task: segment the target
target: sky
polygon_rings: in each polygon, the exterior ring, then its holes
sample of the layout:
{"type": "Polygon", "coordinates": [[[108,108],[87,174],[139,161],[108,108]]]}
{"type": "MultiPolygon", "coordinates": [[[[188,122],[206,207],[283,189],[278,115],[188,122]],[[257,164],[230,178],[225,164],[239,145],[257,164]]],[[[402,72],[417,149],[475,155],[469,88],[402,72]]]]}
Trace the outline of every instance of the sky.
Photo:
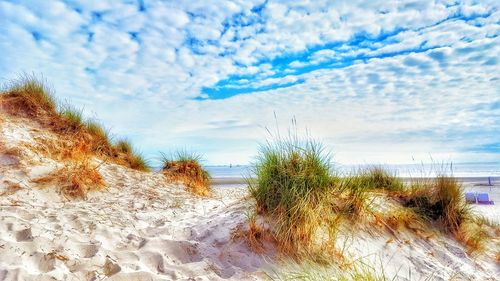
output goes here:
{"type": "Polygon", "coordinates": [[[206,0],[176,1],[128,0],[8,1],[0,0],[0,82],[6,82],[24,73],[32,73],[47,80],[58,99],[82,108],[86,116],[99,120],[117,136],[128,137],[151,161],[157,159],[159,150],[168,153],[179,149],[196,151],[204,155],[205,164],[245,164],[254,160],[260,144],[271,137],[268,131],[286,133],[295,118],[298,133],[321,141],[337,163],[347,164],[389,164],[437,161],[456,162],[475,162],[500,161],[500,1],[316,1],[206,0]]]}

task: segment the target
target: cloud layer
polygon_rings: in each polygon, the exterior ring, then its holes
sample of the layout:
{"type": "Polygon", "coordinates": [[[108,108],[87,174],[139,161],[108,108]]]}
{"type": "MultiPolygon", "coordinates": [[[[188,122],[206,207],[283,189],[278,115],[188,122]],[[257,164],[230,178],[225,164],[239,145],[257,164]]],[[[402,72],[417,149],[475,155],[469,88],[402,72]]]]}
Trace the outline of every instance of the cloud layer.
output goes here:
{"type": "Polygon", "coordinates": [[[296,117],[301,128],[306,128],[333,150],[337,160],[344,163],[378,163],[428,161],[431,154],[434,159],[449,161],[497,161],[500,153],[498,146],[500,127],[500,6],[497,1],[371,1],[364,3],[348,1],[70,1],[0,1],[0,78],[7,80],[22,72],[42,73],[53,84],[59,98],[83,106],[88,115],[96,115],[116,133],[130,137],[151,156],[158,151],[186,147],[204,152],[210,164],[247,163],[256,152],[258,141],[267,136],[264,127],[287,127],[291,118],[296,117]]]}

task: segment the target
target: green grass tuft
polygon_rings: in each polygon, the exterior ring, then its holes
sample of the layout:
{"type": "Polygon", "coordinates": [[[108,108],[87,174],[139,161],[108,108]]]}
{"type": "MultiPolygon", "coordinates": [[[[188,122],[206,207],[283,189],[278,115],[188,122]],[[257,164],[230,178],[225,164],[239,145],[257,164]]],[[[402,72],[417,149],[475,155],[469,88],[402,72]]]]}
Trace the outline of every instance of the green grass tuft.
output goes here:
{"type": "Polygon", "coordinates": [[[91,136],[93,140],[91,146],[92,144],[92,151],[96,153],[100,153],[108,155],[112,154],[111,149],[111,143],[109,133],[101,124],[96,121],[92,120],[87,120],[84,124],[85,129],[87,133],[91,136]]]}
{"type": "Polygon", "coordinates": [[[113,149],[117,152],[130,167],[130,168],[141,171],[149,172],[151,169],[149,162],[145,159],[141,153],[134,149],[132,145],[129,140],[125,139],[120,139],[113,145],[113,149]]]}
{"type": "Polygon", "coordinates": [[[405,189],[402,181],[395,176],[397,175],[392,174],[381,167],[374,167],[362,172],[360,176],[364,179],[365,183],[369,189],[374,190],[384,190],[393,192],[396,191],[402,191],[405,189]]]}
{"type": "Polygon", "coordinates": [[[332,179],[330,176],[330,158],[323,154],[321,145],[311,141],[307,141],[303,143],[291,140],[289,141],[279,141],[273,144],[269,143],[261,148],[260,154],[254,169],[257,181],[249,185],[250,192],[256,200],[259,207],[266,211],[272,211],[279,207],[290,209],[312,193],[328,189],[331,185],[332,179]]]}
{"type": "Polygon", "coordinates": [[[60,117],[64,120],[64,130],[68,131],[75,132],[85,127],[84,126],[83,110],[79,109],[77,109],[68,104],[61,106],[61,108],[59,112],[60,117]]]}
{"type": "Polygon", "coordinates": [[[330,174],[330,156],[323,151],[322,145],[311,140],[301,141],[296,138],[291,138],[287,140],[276,140],[261,147],[260,153],[254,167],[256,181],[248,181],[249,192],[256,201],[258,212],[271,216],[275,225],[274,234],[282,251],[298,257],[312,253],[329,245],[335,235],[338,219],[333,210],[333,192],[335,188],[334,181],[330,174]],[[316,241],[316,234],[321,231],[327,235],[325,241],[316,241]]]}
{"type": "Polygon", "coordinates": [[[149,163],[140,152],[135,151],[133,152],[128,154],[127,161],[130,167],[131,168],[140,171],[146,172],[150,172],[151,170],[149,163]]]}
{"type": "Polygon", "coordinates": [[[367,181],[367,178],[363,175],[353,174],[337,180],[338,189],[342,191],[341,198],[341,205],[337,206],[338,211],[345,215],[354,216],[358,216],[368,207],[369,197],[369,193],[370,187],[367,181]]]}
{"type": "Polygon", "coordinates": [[[174,152],[172,156],[168,157],[164,154],[162,154],[162,159],[164,164],[170,162],[170,161],[183,162],[201,162],[203,158],[203,156],[195,152],[190,151],[183,149],[182,150],[178,150],[174,152]]]}
{"type": "Polygon", "coordinates": [[[106,140],[107,143],[109,143],[109,134],[107,130],[99,123],[95,121],[89,120],[88,119],[85,123],[85,127],[88,133],[98,139],[106,140]]]}
{"type": "Polygon", "coordinates": [[[125,139],[121,139],[116,142],[114,146],[119,152],[123,153],[128,154],[133,152],[133,148],[130,142],[131,141],[129,141],[125,139]]]}

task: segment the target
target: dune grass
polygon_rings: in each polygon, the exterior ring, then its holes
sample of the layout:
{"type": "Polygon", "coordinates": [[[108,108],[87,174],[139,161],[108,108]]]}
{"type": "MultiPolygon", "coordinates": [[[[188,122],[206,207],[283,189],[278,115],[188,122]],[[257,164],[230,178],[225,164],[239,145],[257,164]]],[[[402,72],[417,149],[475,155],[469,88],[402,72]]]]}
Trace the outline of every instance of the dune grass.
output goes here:
{"type": "Polygon", "coordinates": [[[396,280],[396,276],[389,277],[385,272],[383,264],[377,265],[369,264],[360,260],[358,260],[347,266],[331,265],[326,267],[311,263],[294,264],[293,262],[283,269],[275,270],[267,274],[271,281],[290,281],[294,280],[309,281],[356,281],[360,280],[367,281],[383,281],[396,280]]]}
{"type": "Polygon", "coordinates": [[[119,152],[123,153],[128,154],[133,152],[133,148],[131,142],[126,139],[121,139],[117,141],[114,146],[119,152]]]}
{"type": "Polygon", "coordinates": [[[488,226],[479,220],[475,219],[471,219],[464,222],[460,225],[456,232],[457,239],[465,245],[467,250],[469,254],[480,253],[485,251],[488,243],[491,237],[488,231],[488,226]]]}
{"type": "Polygon", "coordinates": [[[262,254],[266,253],[273,246],[276,241],[274,236],[272,232],[270,231],[269,226],[258,220],[259,218],[255,211],[251,211],[246,213],[247,224],[246,227],[243,225],[239,226],[233,233],[233,238],[242,238],[252,250],[257,253],[262,254]]]}
{"type": "Polygon", "coordinates": [[[87,133],[89,133],[93,140],[93,145],[92,150],[97,153],[103,153],[110,154],[110,152],[105,152],[111,145],[111,139],[108,130],[104,128],[101,124],[94,120],[88,120],[84,122],[84,126],[87,133]]]}
{"type": "Polygon", "coordinates": [[[73,162],[68,164],[64,167],[53,172],[43,177],[34,180],[35,183],[43,184],[48,183],[56,183],[59,188],[59,192],[63,195],[70,198],[78,198],[85,199],[89,191],[95,190],[99,190],[105,187],[105,183],[103,178],[99,172],[97,166],[92,165],[88,159],[83,161],[73,162]]]}
{"type": "Polygon", "coordinates": [[[369,169],[364,170],[359,173],[363,184],[369,189],[374,190],[382,190],[386,191],[395,192],[403,191],[405,188],[403,183],[400,179],[396,177],[396,175],[391,173],[379,166],[376,166],[369,169]]]}
{"type": "Polygon", "coordinates": [[[256,202],[257,213],[270,217],[274,225],[274,233],[279,247],[283,252],[299,258],[303,256],[310,256],[322,251],[329,251],[337,229],[338,217],[335,211],[334,198],[337,190],[334,179],[330,174],[330,158],[319,143],[309,140],[300,141],[296,137],[285,140],[279,139],[262,146],[254,167],[255,181],[248,181],[249,192],[256,202]],[[316,239],[318,233],[323,233],[321,240],[316,239]]]}
{"type": "Polygon", "coordinates": [[[403,229],[407,229],[417,233],[423,233],[426,229],[426,222],[417,214],[413,210],[408,208],[401,207],[382,213],[384,214],[375,213],[375,221],[379,222],[389,230],[392,234],[396,234],[403,229]]]}
{"type": "Polygon", "coordinates": [[[68,104],[67,104],[60,106],[59,112],[59,116],[60,116],[63,122],[62,127],[61,129],[72,132],[76,132],[85,128],[84,125],[83,110],[79,109],[76,108],[68,104]]]}
{"type": "Polygon", "coordinates": [[[369,187],[366,180],[363,175],[356,174],[352,174],[336,180],[338,189],[342,192],[339,196],[342,199],[338,205],[337,203],[337,211],[342,213],[343,215],[347,215],[353,217],[358,217],[366,211],[370,204],[369,199],[369,187]]]}
{"type": "Polygon", "coordinates": [[[471,218],[470,208],[466,203],[463,194],[463,189],[461,185],[455,178],[446,176],[439,176],[429,181],[418,183],[414,183],[411,190],[407,194],[403,196],[403,202],[404,206],[412,208],[421,216],[429,220],[439,222],[447,232],[453,232],[457,231],[463,221],[471,218]]]}
{"type": "Polygon", "coordinates": [[[24,112],[31,116],[35,116],[43,112],[46,112],[51,114],[55,114],[57,109],[57,102],[54,97],[52,89],[48,87],[45,80],[36,78],[34,75],[24,74],[18,78],[11,81],[2,87],[2,91],[8,96],[17,99],[12,103],[17,109],[22,108],[24,112]]]}
{"type": "Polygon", "coordinates": [[[130,168],[137,170],[147,172],[152,170],[148,162],[138,150],[134,149],[132,145],[128,140],[123,139],[116,142],[117,143],[111,147],[118,151],[118,154],[121,154],[124,161],[128,164],[130,168]]]}
{"type": "MultiPolygon", "coordinates": [[[[436,227],[446,233],[452,234],[472,252],[482,251],[489,235],[483,224],[478,222],[465,201],[462,186],[455,178],[447,176],[439,176],[433,179],[424,181],[414,181],[411,186],[405,185],[402,180],[380,167],[376,167],[358,172],[344,177],[338,177],[332,174],[329,155],[325,152],[320,144],[312,140],[299,140],[296,136],[284,140],[279,138],[273,141],[269,141],[261,147],[253,169],[256,178],[248,180],[248,191],[255,200],[257,214],[267,217],[272,226],[271,230],[281,251],[293,257],[310,259],[320,252],[335,251],[331,246],[342,221],[360,221],[375,214],[370,208],[374,196],[383,192],[383,197],[396,199],[401,204],[393,210],[382,215],[378,214],[374,215],[376,223],[386,226],[394,235],[402,228],[410,230],[427,239],[433,235],[428,235],[431,228],[436,227]]],[[[255,221],[249,221],[251,227],[255,221]]]]}
{"type": "Polygon", "coordinates": [[[485,252],[487,246],[496,235],[495,232],[496,226],[485,219],[473,213],[470,207],[465,201],[463,188],[456,178],[449,176],[442,175],[435,178],[424,181],[417,181],[407,193],[402,196],[402,204],[412,210],[419,215],[420,219],[427,222],[432,225],[436,226],[445,233],[453,235],[457,240],[463,244],[469,254],[476,254],[485,252]]]}
{"type": "Polygon", "coordinates": [[[89,154],[105,157],[120,164],[128,166],[133,169],[144,171],[150,171],[149,164],[140,153],[133,149],[129,142],[129,148],[124,152],[120,143],[113,145],[108,131],[99,123],[93,120],[86,120],[83,116],[83,111],[66,103],[62,104],[57,101],[51,88],[47,86],[46,80],[38,79],[35,75],[24,74],[2,87],[2,95],[6,100],[5,104],[10,113],[15,115],[24,114],[31,117],[52,129],[55,132],[65,135],[64,138],[73,140],[71,145],[59,146],[71,150],[66,152],[57,152],[56,155],[71,155],[69,156],[81,155],[76,158],[85,158],[89,154]]]}
{"type": "Polygon", "coordinates": [[[198,154],[184,150],[180,150],[169,156],[162,153],[162,172],[169,180],[183,183],[191,193],[202,196],[207,196],[211,194],[210,180],[211,178],[208,172],[204,169],[200,163],[202,156],[198,154]]]}

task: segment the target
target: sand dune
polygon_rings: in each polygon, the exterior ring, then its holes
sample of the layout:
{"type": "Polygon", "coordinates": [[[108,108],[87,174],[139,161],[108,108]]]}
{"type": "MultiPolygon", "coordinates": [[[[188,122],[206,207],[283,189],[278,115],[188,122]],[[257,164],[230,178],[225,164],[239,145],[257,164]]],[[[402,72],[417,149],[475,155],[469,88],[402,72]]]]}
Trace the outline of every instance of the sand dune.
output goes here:
{"type": "Polygon", "coordinates": [[[64,164],[43,156],[30,149],[30,144],[35,146],[37,139],[54,137],[48,132],[43,131],[34,123],[22,119],[22,123],[2,122],[1,126],[3,151],[1,155],[0,204],[0,280],[41,280],[53,278],[60,280],[95,280],[108,277],[112,280],[185,280],[194,276],[202,280],[214,280],[225,278],[254,280],[258,275],[248,275],[260,269],[264,261],[262,256],[251,253],[244,243],[231,241],[232,231],[245,220],[245,210],[248,204],[242,199],[242,190],[220,189],[211,198],[200,198],[187,193],[182,186],[167,183],[162,175],[135,171],[122,166],[108,163],[100,164],[99,170],[106,182],[107,188],[103,191],[90,193],[86,200],[67,199],[56,192],[57,188],[44,186],[32,181],[50,173],[64,164]]]}
{"type": "MultiPolygon", "coordinates": [[[[207,198],[197,197],[187,192],[183,186],[168,183],[161,174],[135,171],[122,166],[93,159],[106,183],[106,188],[100,191],[90,192],[85,200],[66,198],[57,192],[57,186],[41,183],[36,181],[66,164],[40,152],[40,141],[56,137],[30,120],[3,116],[0,122],[0,280],[238,280],[262,280],[267,278],[266,272],[287,270],[287,260],[279,259],[272,250],[264,254],[254,253],[243,240],[235,238],[235,231],[245,224],[247,213],[253,204],[244,188],[215,188],[212,196],[207,198]]],[[[349,232],[341,233],[338,243],[345,245],[345,257],[354,260],[361,258],[375,270],[382,269],[397,280],[496,280],[500,273],[498,265],[489,256],[469,257],[458,242],[441,235],[427,240],[410,233],[401,233],[396,236],[368,227],[353,234],[349,232]]],[[[491,206],[477,207],[479,212],[488,213],[491,206]]]]}
{"type": "Polygon", "coordinates": [[[0,279],[13,280],[17,279],[38,280],[43,277],[54,277],[59,280],[89,280],[111,276],[113,280],[153,279],[180,280],[195,276],[207,280],[216,280],[222,278],[247,279],[254,280],[245,273],[254,272],[262,266],[263,258],[252,253],[245,245],[231,241],[231,231],[244,220],[245,203],[241,202],[241,191],[227,189],[218,191],[214,197],[207,199],[195,198],[184,192],[182,187],[166,185],[159,176],[134,172],[115,165],[105,165],[100,169],[108,181],[117,180],[108,190],[90,195],[86,201],[67,201],[50,189],[40,190],[31,186],[29,182],[21,182],[22,188],[11,195],[2,197],[0,201],[2,212],[0,220],[0,279]]]}

